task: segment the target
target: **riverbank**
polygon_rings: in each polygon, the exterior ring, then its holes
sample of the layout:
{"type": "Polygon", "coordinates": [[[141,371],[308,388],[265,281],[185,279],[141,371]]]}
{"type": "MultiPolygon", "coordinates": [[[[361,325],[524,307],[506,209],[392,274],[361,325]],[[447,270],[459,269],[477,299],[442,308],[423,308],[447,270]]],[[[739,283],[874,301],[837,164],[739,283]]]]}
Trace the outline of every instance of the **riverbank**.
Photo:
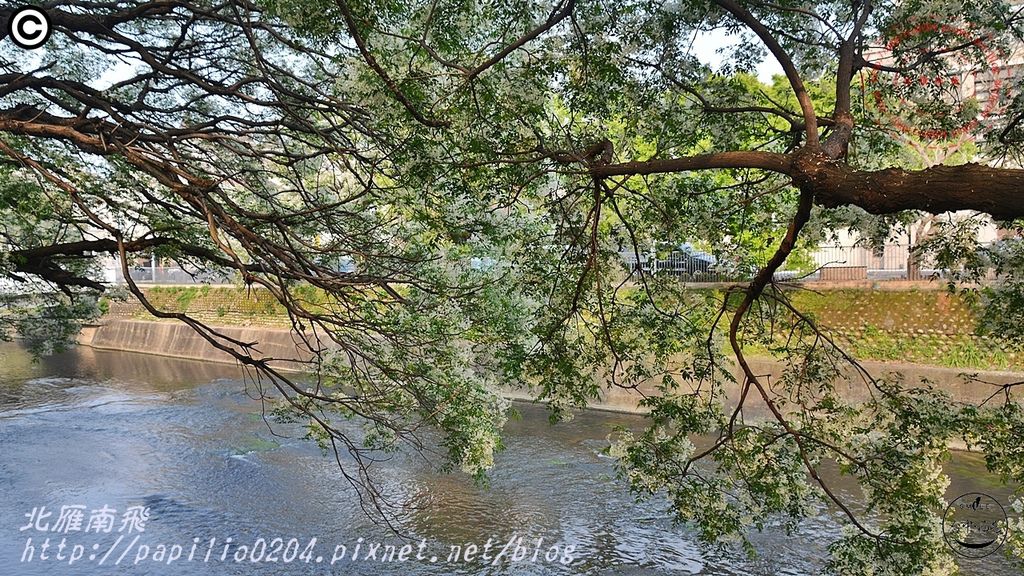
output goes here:
{"type": "MultiPolygon", "coordinates": [[[[193,329],[182,323],[108,318],[101,323],[86,327],[80,335],[79,344],[102,350],[123,351],[202,361],[234,364],[235,360],[228,352],[218,349],[193,329]]],[[[874,377],[881,378],[893,373],[899,373],[907,386],[916,386],[925,381],[948,392],[954,401],[980,403],[990,396],[1000,385],[1024,380],[1023,372],[990,370],[970,372],[976,377],[967,380],[962,369],[907,363],[863,361],[862,366],[874,377]]],[[[225,326],[217,329],[226,337],[241,342],[250,343],[265,357],[273,358],[272,365],[285,370],[302,371],[313,355],[294,332],[283,328],[225,326]]],[[[636,390],[602,386],[602,398],[591,403],[590,408],[625,413],[644,413],[639,403],[644,396],[658,394],[653,385],[645,385],[636,390]]],[[[868,400],[871,392],[860,377],[851,373],[836,384],[837,391],[849,401],[868,400]]],[[[751,367],[768,382],[776,380],[782,375],[782,365],[770,358],[750,358],[751,367]]],[[[745,415],[749,418],[766,417],[770,414],[759,398],[752,396],[745,403],[745,415]]],[[[532,400],[533,396],[523,387],[509,387],[503,391],[510,399],[532,400]]],[[[726,389],[727,398],[738,398],[738,389],[733,386],[726,389]]]]}
{"type": "MultiPolygon", "coordinates": [[[[847,283],[809,289],[794,289],[789,292],[794,307],[809,316],[845,350],[860,360],[928,365],[972,371],[1005,370],[1024,374],[1024,346],[982,332],[979,328],[980,312],[976,303],[942,289],[939,282],[889,282],[870,285],[847,283]]],[[[164,311],[185,313],[210,325],[246,328],[289,329],[291,323],[284,309],[270,293],[262,289],[204,286],[146,287],[147,299],[164,311]]],[[[138,302],[107,300],[105,320],[154,320],[138,302]]],[[[302,299],[315,305],[323,295],[312,289],[302,289],[302,299]]],[[[694,289],[716,292],[716,288],[702,287],[694,289]]]]}

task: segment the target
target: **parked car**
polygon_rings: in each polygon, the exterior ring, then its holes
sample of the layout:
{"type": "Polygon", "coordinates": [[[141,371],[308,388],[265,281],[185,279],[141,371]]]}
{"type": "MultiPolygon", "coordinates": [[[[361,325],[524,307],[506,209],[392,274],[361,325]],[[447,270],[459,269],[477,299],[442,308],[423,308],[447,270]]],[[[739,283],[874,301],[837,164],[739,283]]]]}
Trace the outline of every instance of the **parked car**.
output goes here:
{"type": "Polygon", "coordinates": [[[647,262],[653,265],[648,268],[649,271],[658,274],[674,276],[686,280],[693,280],[708,279],[714,274],[714,267],[717,261],[713,255],[698,250],[688,243],[683,243],[673,250],[663,259],[651,259],[647,262]]]}

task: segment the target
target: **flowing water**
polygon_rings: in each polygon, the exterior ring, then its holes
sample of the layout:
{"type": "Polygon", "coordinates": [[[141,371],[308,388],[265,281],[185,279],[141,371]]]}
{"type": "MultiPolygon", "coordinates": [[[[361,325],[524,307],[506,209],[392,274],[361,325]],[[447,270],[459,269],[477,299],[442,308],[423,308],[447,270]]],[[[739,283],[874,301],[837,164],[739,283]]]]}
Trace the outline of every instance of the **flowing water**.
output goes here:
{"type": "MultiPolygon", "coordinates": [[[[601,452],[614,426],[642,427],[641,417],[595,412],[580,413],[573,421],[550,426],[544,408],[518,404],[522,417],[509,422],[506,444],[486,487],[461,474],[443,474],[421,458],[399,456],[375,466],[375,477],[400,505],[394,531],[370,520],[335,463],[288,425],[268,429],[252,390],[236,367],[82,348],[35,363],[15,344],[0,345],[0,575],[55,575],[428,574],[789,575],[818,573],[829,542],[839,535],[839,512],[824,507],[790,535],[777,526],[751,536],[758,553],[754,558],[734,547],[702,544],[691,529],[673,524],[660,499],[636,503],[601,452]],[[150,512],[143,526],[124,524],[124,513],[140,505],[150,512]],[[62,506],[84,505],[81,526],[74,526],[74,512],[60,521],[62,506]]],[[[976,458],[960,453],[949,466],[953,479],[948,498],[972,491],[986,493],[1005,505],[1010,491],[993,480],[976,458]]],[[[997,553],[982,559],[961,561],[965,574],[1020,575],[1021,569],[997,553]]],[[[842,494],[857,495],[854,484],[831,478],[842,494]]]]}

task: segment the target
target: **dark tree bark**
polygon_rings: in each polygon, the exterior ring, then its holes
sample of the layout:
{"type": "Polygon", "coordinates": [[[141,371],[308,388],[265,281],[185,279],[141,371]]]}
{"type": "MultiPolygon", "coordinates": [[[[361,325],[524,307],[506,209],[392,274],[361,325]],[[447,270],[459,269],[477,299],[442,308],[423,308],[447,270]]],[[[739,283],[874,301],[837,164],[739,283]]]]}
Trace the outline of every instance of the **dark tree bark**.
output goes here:
{"type": "Polygon", "coordinates": [[[764,152],[727,152],[689,157],[593,166],[590,171],[594,176],[643,175],[712,169],[735,168],[761,169],[791,176],[796,187],[813,192],[815,204],[829,208],[845,205],[854,205],[874,214],[891,214],[908,210],[919,210],[935,214],[949,211],[972,210],[986,213],[998,219],[1011,219],[1024,216],[1024,170],[991,167],[973,163],[955,166],[937,166],[917,171],[893,168],[876,171],[860,171],[819,151],[803,149],[788,155],[764,152]]]}
{"type": "Polygon", "coordinates": [[[797,185],[809,187],[815,193],[815,203],[825,207],[834,207],[842,205],[856,205],[873,214],[889,214],[907,210],[919,210],[935,214],[948,211],[973,210],[986,213],[998,219],[1011,219],[1024,216],[1024,170],[995,168],[973,163],[956,166],[936,166],[924,170],[912,171],[895,168],[872,172],[854,170],[843,164],[816,157],[794,163],[793,177],[797,185]]]}

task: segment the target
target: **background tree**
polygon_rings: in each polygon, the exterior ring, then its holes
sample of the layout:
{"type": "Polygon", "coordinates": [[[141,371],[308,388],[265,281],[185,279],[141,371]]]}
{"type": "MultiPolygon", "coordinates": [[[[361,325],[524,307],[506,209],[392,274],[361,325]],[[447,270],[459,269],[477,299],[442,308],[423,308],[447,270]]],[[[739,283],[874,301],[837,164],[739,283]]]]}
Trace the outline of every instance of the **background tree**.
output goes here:
{"type": "MultiPolygon", "coordinates": [[[[272,367],[255,344],[235,341],[194,319],[156,309],[129,279],[129,290],[157,316],[178,318],[250,367],[338,458],[342,470],[378,502],[369,471],[374,453],[406,445],[429,450],[419,433],[425,423],[440,428],[448,462],[480,475],[491,464],[505,410],[494,383],[522,383],[561,414],[600,393],[599,377],[628,390],[656,381],[663,395],[646,399],[652,426],[615,444],[624,474],[639,493],[665,492],[679,520],[694,521],[709,539],[739,538],[778,513],[797,520],[817,498],[842,510],[852,531],[833,545],[831,569],[839,573],[940,573],[955,566],[940,531],[948,442],[959,439],[984,451],[991,471],[1020,484],[1022,415],[1011,385],[983,407],[953,403],[942,390],[873,378],[795,307],[772,277],[806,234],[818,233],[850,206],[894,220],[914,211],[976,210],[1006,221],[1022,216],[1024,171],[1005,167],[1019,152],[1020,101],[1008,84],[998,113],[972,123],[979,111],[946,84],[880,81],[878,77],[934,78],[957,56],[983,72],[992,66],[985,54],[1020,41],[1019,12],[1003,2],[699,2],[387,3],[286,1],[210,3],[82,0],[46,4],[56,32],[45,50],[27,53],[0,43],[0,153],[4,154],[4,273],[12,279],[38,278],[63,289],[70,302],[105,287],[79,267],[97,252],[117,255],[126,274],[134,256],[152,253],[190,265],[234,270],[245,284],[264,287],[285,306],[314,357],[315,386],[300,386],[272,367]],[[620,252],[698,240],[760,267],[751,282],[729,287],[721,297],[622,266],[620,252]],[[911,169],[890,165],[906,122],[893,122],[894,102],[924,105],[922,134],[968,126],[993,162],[911,169]],[[857,513],[817,473],[826,460],[862,482],[869,515],[857,513]],[[723,68],[713,70],[691,50],[695,36],[715,29],[737,38],[723,68]],[[780,382],[769,383],[751,369],[744,353],[752,343],[773,350],[788,369],[780,382]],[[782,66],[786,89],[764,87],[747,74],[766,55],[782,66]],[[852,372],[870,399],[851,403],[833,385],[852,372]],[[366,434],[356,438],[337,424],[342,417],[366,422],[366,434]],[[748,239],[769,239],[775,248],[765,262],[748,239]],[[767,409],[767,421],[749,417],[754,404],[767,409]],[[743,376],[735,383],[727,369],[730,356],[743,376]],[[355,272],[339,272],[342,260],[355,262],[355,272]]],[[[1011,247],[1000,264],[1010,279],[1017,262],[1011,247]]],[[[1003,299],[1009,315],[1024,309],[1003,299]]]]}

